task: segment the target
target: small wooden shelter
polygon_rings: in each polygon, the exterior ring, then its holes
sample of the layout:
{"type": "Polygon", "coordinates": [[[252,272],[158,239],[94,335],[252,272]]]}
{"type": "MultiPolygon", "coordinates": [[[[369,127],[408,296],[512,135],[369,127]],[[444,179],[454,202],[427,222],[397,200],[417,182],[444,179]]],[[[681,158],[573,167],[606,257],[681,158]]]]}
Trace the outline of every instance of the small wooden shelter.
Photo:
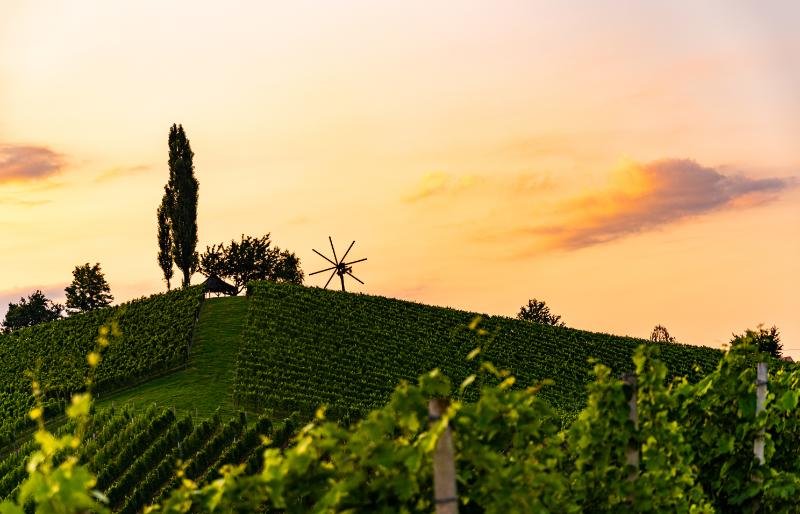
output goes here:
{"type": "Polygon", "coordinates": [[[236,287],[224,281],[215,275],[211,275],[203,284],[205,293],[207,295],[215,294],[217,296],[224,295],[235,296],[239,293],[236,287]]]}

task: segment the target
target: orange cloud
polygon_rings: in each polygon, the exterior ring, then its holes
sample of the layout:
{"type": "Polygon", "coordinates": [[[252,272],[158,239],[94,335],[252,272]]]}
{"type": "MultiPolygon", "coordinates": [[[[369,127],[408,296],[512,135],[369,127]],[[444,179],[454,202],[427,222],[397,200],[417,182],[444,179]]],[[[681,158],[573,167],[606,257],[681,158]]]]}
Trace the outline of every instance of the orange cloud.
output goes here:
{"type": "Polygon", "coordinates": [[[40,146],[7,145],[0,145],[0,183],[33,181],[47,178],[58,173],[65,167],[64,156],[46,147],[40,146]]]}
{"type": "Polygon", "coordinates": [[[472,175],[466,175],[456,178],[446,173],[440,172],[434,172],[425,174],[412,192],[402,198],[408,203],[412,203],[436,196],[458,193],[470,189],[479,182],[479,177],[472,175]]]}
{"type": "Polygon", "coordinates": [[[683,159],[664,159],[644,164],[628,163],[615,173],[610,185],[603,190],[578,196],[563,202],[554,213],[557,222],[542,226],[520,229],[524,233],[544,238],[546,247],[569,250],[577,249],[607,242],[676,222],[683,219],[727,208],[747,206],[766,202],[776,197],[779,192],[796,184],[792,179],[754,179],[743,176],[726,176],[711,168],[702,166],[693,160],[683,159]]]}
{"type": "Polygon", "coordinates": [[[152,166],[144,165],[136,165],[134,166],[119,166],[109,169],[99,176],[97,177],[96,182],[101,182],[143,173],[150,170],[152,166]]]}

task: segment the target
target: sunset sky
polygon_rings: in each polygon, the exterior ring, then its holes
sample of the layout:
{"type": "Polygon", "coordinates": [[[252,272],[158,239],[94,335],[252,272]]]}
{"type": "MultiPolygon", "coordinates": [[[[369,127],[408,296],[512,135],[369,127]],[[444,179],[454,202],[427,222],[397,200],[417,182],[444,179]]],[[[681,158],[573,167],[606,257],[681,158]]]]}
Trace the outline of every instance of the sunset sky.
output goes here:
{"type": "MultiPolygon", "coordinates": [[[[326,250],[328,234],[343,249],[354,239],[353,258],[369,258],[354,271],[367,284],[352,290],[512,317],[530,297],[543,300],[572,327],[648,338],[654,324],[661,323],[682,342],[720,347],[735,333],[762,323],[779,327],[788,354],[800,359],[800,173],[800,2],[676,1],[327,2],[76,1],[0,0],[0,309],[38,288],[60,301],[75,264],[100,262],[118,302],[166,289],[156,259],[156,212],[167,177],[167,135],[171,123],[182,123],[192,144],[199,183],[199,246],[270,232],[275,244],[296,252],[306,273],[327,267],[311,248],[326,250]]],[[[327,276],[306,279],[307,285],[323,285],[327,276]]]]}

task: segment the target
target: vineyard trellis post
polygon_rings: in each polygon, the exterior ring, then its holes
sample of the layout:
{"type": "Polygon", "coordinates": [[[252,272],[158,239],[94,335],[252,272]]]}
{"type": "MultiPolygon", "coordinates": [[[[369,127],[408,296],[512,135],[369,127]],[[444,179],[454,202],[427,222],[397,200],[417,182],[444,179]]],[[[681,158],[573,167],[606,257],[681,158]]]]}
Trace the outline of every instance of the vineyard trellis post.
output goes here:
{"type": "MultiPolygon", "coordinates": [[[[756,396],[756,416],[764,410],[764,406],[767,394],[768,376],[767,362],[758,362],[757,367],[756,396]]],[[[765,464],[764,448],[765,440],[763,427],[761,428],[754,442],[754,453],[758,466],[765,464]]]]}
{"type": "MultiPolygon", "coordinates": [[[[630,388],[629,409],[629,418],[632,422],[635,430],[638,430],[637,392],[637,378],[635,374],[631,373],[625,373],[622,377],[623,383],[630,388]]],[[[638,445],[635,439],[631,439],[626,450],[626,464],[634,469],[628,477],[628,480],[636,480],[639,470],[639,460],[640,458],[638,445]]]]}
{"type": "MultiPolygon", "coordinates": [[[[458,502],[454,456],[454,450],[451,429],[448,425],[438,439],[433,458],[434,477],[434,501],[437,514],[458,514],[458,502]]],[[[428,406],[429,410],[429,420],[433,422],[438,421],[447,410],[450,402],[446,399],[431,399],[428,406]]]]}

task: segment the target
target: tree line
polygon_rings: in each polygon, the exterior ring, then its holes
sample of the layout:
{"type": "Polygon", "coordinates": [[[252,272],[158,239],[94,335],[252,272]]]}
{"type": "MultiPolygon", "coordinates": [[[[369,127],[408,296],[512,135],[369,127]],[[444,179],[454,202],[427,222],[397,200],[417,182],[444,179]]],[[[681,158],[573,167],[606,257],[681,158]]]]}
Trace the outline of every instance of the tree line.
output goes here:
{"type": "Polygon", "coordinates": [[[66,305],[58,304],[47,298],[41,290],[36,290],[26,298],[22,297],[18,303],[9,303],[3,324],[3,331],[7,333],[17,329],[36,325],[40,323],[57,320],[65,316],[94,310],[109,306],[114,299],[99,263],[92,265],[85,263],[74,268],[72,282],[65,289],[66,305]]]}
{"type": "Polygon", "coordinates": [[[192,273],[199,272],[209,278],[227,279],[233,282],[231,292],[240,293],[250,280],[266,280],[283,281],[301,284],[304,276],[300,266],[300,259],[292,252],[271,246],[270,233],[260,237],[242,235],[239,242],[233,240],[227,245],[221,243],[206,247],[206,251],[201,256],[196,250],[198,239],[197,208],[199,193],[199,183],[194,174],[195,168],[193,162],[194,153],[182,125],[173,125],[170,129],[168,140],[169,156],[168,160],[169,176],[161,202],[156,211],[157,222],[158,262],[169,291],[171,287],[171,280],[174,275],[173,265],[182,272],[182,287],[189,287],[192,273]]]}
{"type": "MultiPolygon", "coordinates": [[[[195,272],[233,282],[232,289],[238,295],[250,280],[270,280],[302,284],[304,276],[297,254],[272,245],[269,233],[259,237],[241,235],[241,240],[207,246],[203,254],[197,253],[199,182],[195,176],[194,153],[182,125],[172,124],[168,136],[168,164],[169,174],[160,205],[157,209],[157,261],[169,291],[176,266],[180,273],[182,287],[188,287],[195,272]]],[[[15,303],[10,301],[1,329],[7,333],[17,329],[59,319],[65,316],[110,306],[114,299],[99,263],[92,265],[88,263],[74,267],[72,283],[65,288],[66,304],[58,303],[50,299],[39,289],[15,303]]]]}

